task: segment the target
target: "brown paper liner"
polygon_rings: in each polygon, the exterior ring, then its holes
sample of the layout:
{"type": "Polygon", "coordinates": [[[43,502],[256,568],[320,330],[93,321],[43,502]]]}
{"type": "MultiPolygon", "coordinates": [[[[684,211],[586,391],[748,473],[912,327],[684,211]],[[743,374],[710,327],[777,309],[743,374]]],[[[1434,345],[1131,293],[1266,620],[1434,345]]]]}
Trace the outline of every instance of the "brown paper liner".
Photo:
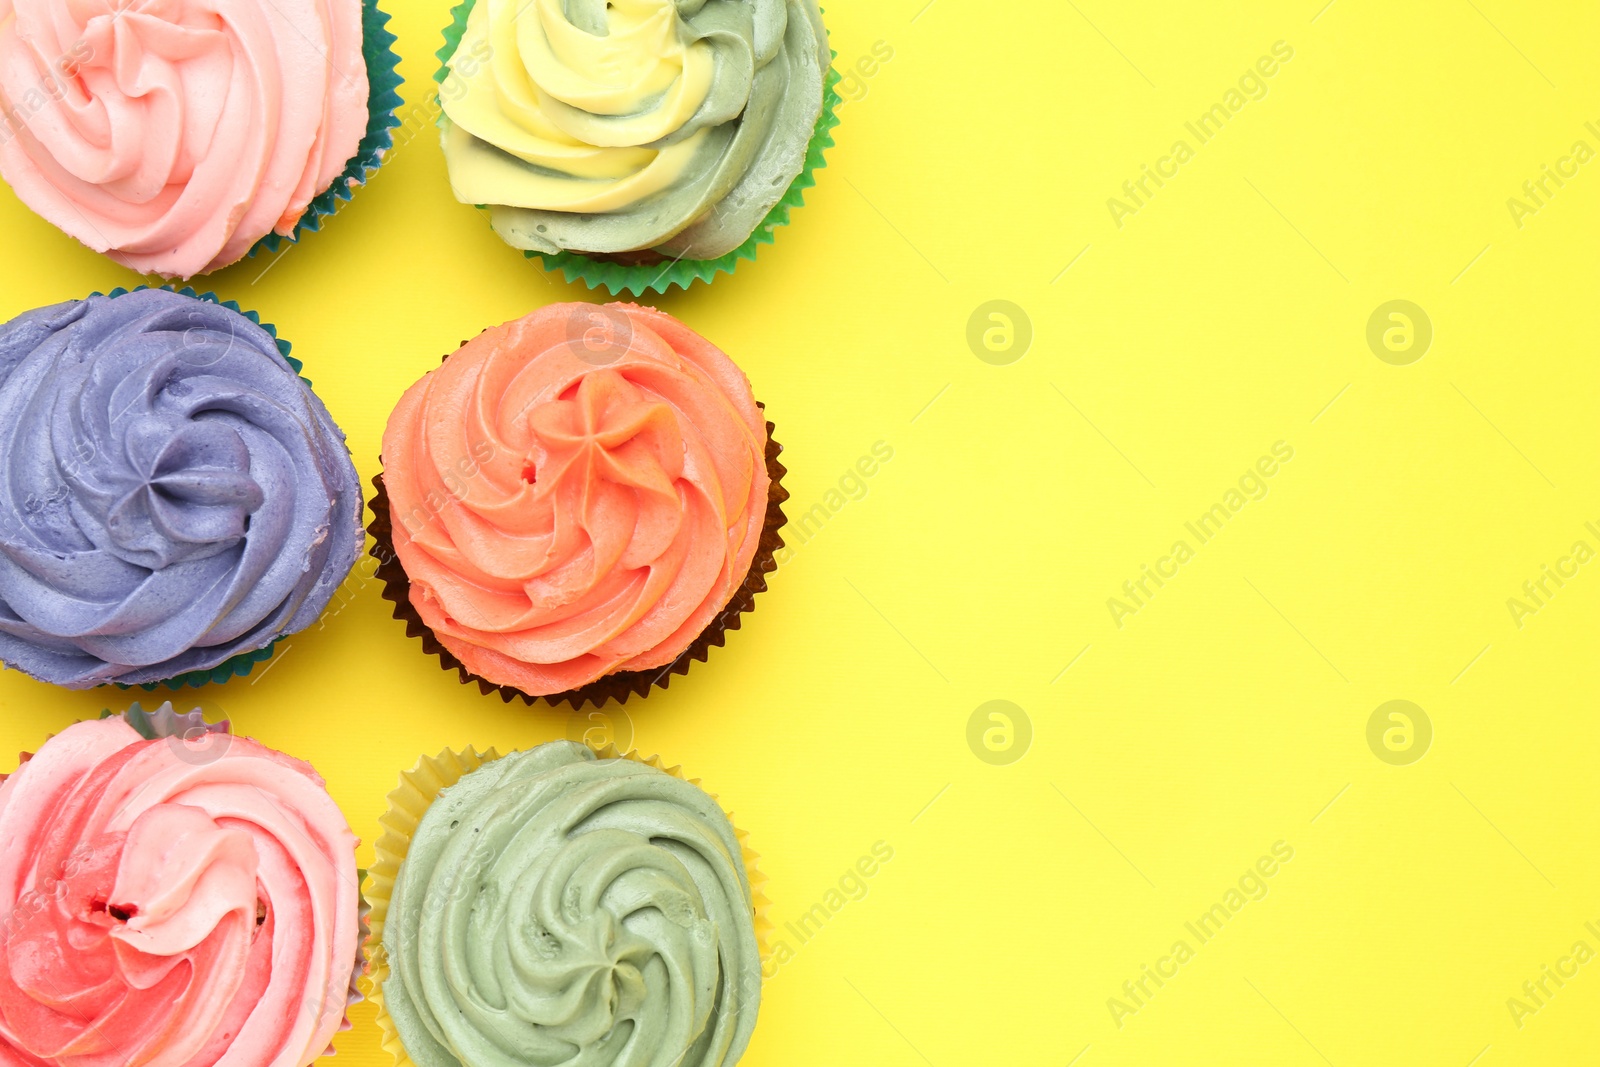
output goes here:
{"type": "MultiPolygon", "coordinates": [[[[391,972],[383,936],[388,908],[397,876],[409,850],[410,840],[428,807],[446,789],[476,769],[502,756],[494,747],[483,752],[471,747],[460,750],[446,749],[434,757],[422,756],[411,770],[401,773],[398,786],[388,794],[388,809],[379,821],[384,832],[375,844],[375,862],[367,872],[362,893],[371,934],[367,939],[367,998],[375,1005],[382,1046],[394,1057],[397,1067],[414,1067],[383,1001],[383,985],[391,972]]],[[[734,823],[733,815],[725,810],[738,840],[750,890],[758,956],[765,962],[769,954],[773,930],[769,914],[770,902],[763,891],[767,880],[758,869],[759,855],[749,847],[748,834],[734,823]]],[[[633,750],[623,753],[612,743],[602,747],[590,746],[601,759],[624,758],[644,763],[701,789],[716,802],[717,796],[704,788],[700,780],[687,777],[680,766],[667,767],[658,754],[646,757],[633,750]]]]}
{"type": "Polygon", "coordinates": [[[754,609],[755,594],[767,590],[766,575],[777,568],[775,555],[784,544],[780,531],[787,521],[781,506],[791,495],[780,483],[787,470],[778,459],[783,447],[773,439],[774,424],[768,420],[765,459],[769,477],[768,503],[757,552],[745,577],[725,606],[682,654],[668,666],[645,671],[617,671],[579,688],[542,696],[531,695],[509,685],[497,685],[473,673],[443,646],[409,600],[410,581],[394,550],[391,511],[381,473],[372,479],[376,492],[369,505],[374,518],[368,528],[375,542],[369,550],[378,563],[375,574],[383,583],[382,598],[393,602],[393,617],[406,623],[406,636],[420,638],[424,652],[438,657],[444,670],[456,670],[463,684],[475,681],[483,694],[497,693],[507,704],[516,698],[531,706],[541,698],[553,706],[566,702],[578,711],[589,701],[599,708],[611,699],[623,704],[632,696],[643,696],[654,686],[668,688],[671,675],[685,675],[694,661],[706,662],[711,647],[724,645],[726,631],[741,629],[741,615],[754,609]]]}

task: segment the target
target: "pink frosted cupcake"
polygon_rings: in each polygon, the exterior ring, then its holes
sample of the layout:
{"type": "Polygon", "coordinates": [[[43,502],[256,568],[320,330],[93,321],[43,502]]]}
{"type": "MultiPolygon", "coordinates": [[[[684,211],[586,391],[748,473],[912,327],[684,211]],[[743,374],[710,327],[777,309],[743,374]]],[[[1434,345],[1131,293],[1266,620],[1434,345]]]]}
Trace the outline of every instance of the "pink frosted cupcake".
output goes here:
{"type": "Polygon", "coordinates": [[[168,704],[148,715],[136,704],[124,715],[77,723],[51,738],[0,786],[0,1059],[7,1067],[252,1064],[303,1067],[324,1053],[345,1022],[361,938],[353,833],[310,765],[228,732],[226,723],[205,727],[198,712],[177,717],[168,704]]]}
{"type": "Polygon", "coordinates": [[[104,0],[0,0],[0,174],[27,206],[83,244],[138,272],[185,278],[229,266],[261,244],[269,250],[311,228],[368,178],[393,140],[397,56],[375,0],[171,0],[140,3],[104,0]]]}

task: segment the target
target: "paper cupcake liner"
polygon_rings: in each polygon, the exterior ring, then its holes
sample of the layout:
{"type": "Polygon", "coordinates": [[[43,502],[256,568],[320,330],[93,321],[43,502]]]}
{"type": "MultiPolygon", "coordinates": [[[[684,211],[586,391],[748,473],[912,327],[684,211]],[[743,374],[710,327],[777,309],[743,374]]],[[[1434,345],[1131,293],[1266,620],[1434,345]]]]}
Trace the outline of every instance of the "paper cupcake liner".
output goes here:
{"type": "Polygon", "coordinates": [[[391,17],[377,6],[377,0],[362,0],[363,51],[369,88],[368,106],[369,122],[355,154],[329,187],[312,199],[291,235],[286,236],[273,232],[257,241],[245,255],[251,259],[261,252],[277,252],[284,243],[297,243],[305,233],[320,230],[324,219],[335,214],[343,202],[351,200],[356,188],[366,183],[377,170],[393,143],[392,129],[401,122],[395,113],[403,101],[397,91],[402,79],[398,71],[399,57],[392,47],[398,38],[386,28],[391,17]]]}
{"type": "Polygon", "coordinates": [[[161,681],[131,684],[121,683],[108,683],[122,690],[138,689],[149,692],[161,689],[177,692],[187,687],[199,688],[209,684],[223,684],[235,678],[249,675],[256,664],[266,661],[274,654],[280,638],[259,649],[235,655],[210,670],[194,670],[161,681]]]}
{"type": "MultiPolygon", "coordinates": [[[[191,671],[160,681],[129,684],[117,682],[103,684],[93,688],[105,688],[109,685],[124,691],[137,688],[147,692],[164,689],[176,692],[188,687],[198,688],[210,684],[223,684],[235,678],[249,675],[257,664],[271,658],[282,638],[277,638],[260,648],[237,654],[212,668],[191,671]]],[[[163,285],[158,287],[142,285],[130,289],[118,287],[103,295],[113,298],[152,288],[158,288],[216,304],[240,314],[265,331],[273,340],[281,355],[309,389],[313,383],[303,373],[303,363],[290,355],[292,344],[278,335],[275,326],[262,320],[257,312],[242,309],[236,301],[222,299],[213,292],[200,293],[188,286],[163,285]]]]}
{"type": "MultiPolygon", "coordinates": [[[[391,971],[383,937],[387,911],[396,879],[416,829],[429,806],[446,789],[471,772],[503,755],[493,747],[481,752],[471,747],[461,750],[446,749],[434,757],[421,756],[412,770],[401,773],[398,787],[388,794],[388,809],[379,821],[383,831],[375,846],[375,863],[367,870],[363,890],[370,932],[367,941],[367,996],[375,1006],[383,1048],[393,1056],[397,1067],[414,1067],[387,1012],[382,988],[391,971]]],[[[767,880],[758,869],[759,855],[750,848],[747,832],[739,828],[732,814],[724,810],[735,830],[751,892],[753,919],[759,959],[767,959],[774,930],[769,915],[770,902],[763,891],[767,880]]],[[[717,796],[704,788],[699,779],[688,778],[680,766],[667,767],[658,755],[644,757],[635,750],[623,753],[610,743],[602,747],[590,746],[602,760],[621,757],[646,764],[702,789],[716,802],[717,796]]]]}
{"type": "MultiPolygon", "coordinates": [[[[814,172],[826,166],[825,152],[835,144],[831,132],[839,123],[836,111],[842,100],[835,90],[841,76],[830,66],[824,78],[823,108],[807,147],[802,171],[742,245],[718,258],[702,260],[681,259],[648,264],[630,264],[569,251],[553,254],[523,249],[525,258],[539,258],[546,270],[559,270],[567,282],[582,280],[590,289],[605,288],[614,296],[624,292],[639,296],[651,291],[664,294],[674,287],[686,289],[697,279],[709,284],[718,273],[732,273],[742,260],[754,260],[761,245],[773,243],[776,229],[788,224],[791,210],[804,204],[804,191],[815,184],[814,172]]],[[[445,43],[435,54],[442,64],[433,79],[442,86],[447,76],[449,61],[459,47],[474,0],[466,0],[452,9],[452,22],[443,31],[445,43]]],[[[442,111],[439,122],[446,121],[442,111]]]]}
{"type": "MultiPolygon", "coordinates": [[[[346,993],[344,1014],[335,1034],[352,1030],[351,1010],[366,998],[361,986],[361,980],[366,970],[366,953],[372,937],[370,922],[370,906],[363,895],[358,893],[358,936],[355,962],[346,993]]],[[[366,872],[358,867],[356,874],[358,885],[365,881],[366,872]]],[[[322,1055],[327,1056],[337,1055],[334,1045],[331,1040],[329,1047],[322,1055]]]]}
{"type": "Polygon", "coordinates": [[[672,675],[686,674],[694,661],[706,662],[711,647],[724,645],[727,630],[741,628],[741,614],[753,611],[755,595],[767,589],[766,575],[777,568],[775,555],[784,544],[780,531],[787,520],[781,506],[790,496],[780,483],[787,471],[778,459],[783,447],[773,439],[774,424],[768,421],[765,457],[770,483],[764,523],[757,551],[746,576],[731,598],[696,639],[670,666],[649,670],[615,672],[579,688],[544,696],[533,696],[511,686],[497,685],[476,675],[447,650],[421,618],[409,598],[410,581],[394,550],[391,511],[381,473],[372,479],[376,492],[369,505],[374,517],[368,529],[375,541],[370,551],[378,564],[374,575],[383,583],[382,596],[393,603],[393,617],[406,623],[406,637],[420,637],[424,652],[438,657],[444,670],[456,670],[463,684],[475,681],[483,694],[497,693],[506,703],[519,699],[530,706],[542,698],[553,706],[566,702],[579,711],[591,700],[598,709],[611,699],[623,704],[632,696],[643,696],[654,686],[668,688],[672,675]]]}
{"type": "MultiPolygon", "coordinates": [[[[225,719],[215,723],[205,723],[202,710],[198,709],[179,715],[168,706],[147,713],[137,701],[121,714],[105,708],[98,718],[104,719],[120,714],[144,739],[151,740],[168,736],[187,737],[191,729],[198,728],[215,733],[231,733],[231,721],[225,719]]],[[[358,935],[355,958],[346,994],[344,1013],[336,1033],[352,1030],[351,1009],[365,999],[361,986],[361,978],[367,969],[366,956],[373,936],[369,920],[371,908],[364,894],[358,892],[358,935]]],[[[34,752],[22,751],[16,771],[0,773],[0,785],[33,758],[34,752]]],[[[365,881],[367,871],[356,869],[358,885],[365,881]]],[[[336,1051],[332,1043],[322,1056],[335,1055],[336,1051]]],[[[55,735],[49,734],[46,741],[55,735]]]]}

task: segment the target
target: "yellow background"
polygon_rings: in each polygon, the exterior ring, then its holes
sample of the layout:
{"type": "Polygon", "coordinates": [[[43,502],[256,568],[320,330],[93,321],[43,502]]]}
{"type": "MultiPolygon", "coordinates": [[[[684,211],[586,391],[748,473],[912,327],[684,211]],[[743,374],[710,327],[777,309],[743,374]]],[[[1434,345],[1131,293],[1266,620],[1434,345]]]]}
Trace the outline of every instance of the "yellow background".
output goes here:
{"type": "MultiPolygon", "coordinates": [[[[1491,0],[1169,3],[834,0],[827,13],[842,69],[884,43],[894,56],[851,89],[828,167],[787,230],[734,276],[656,301],[738,359],[779,428],[795,514],[822,502],[828,521],[791,555],[730,645],[611,725],[703,778],[754,836],[779,927],[805,914],[880,840],[895,854],[768,982],[749,1067],[831,1064],[1561,1064],[1591,1061],[1600,1032],[1600,962],[1589,962],[1519,1027],[1506,1003],[1600,924],[1600,789],[1595,658],[1600,563],[1589,563],[1519,629],[1506,602],[1600,523],[1600,369],[1594,333],[1600,162],[1589,163],[1519,228],[1506,202],[1600,123],[1599,15],[1592,5],[1491,0]],[[1000,367],[977,359],[965,339],[974,308],[998,298],[1025,309],[1035,337],[1022,359],[1000,367]],[[1394,298],[1425,308],[1435,337],[1420,362],[1390,366],[1366,345],[1368,316],[1394,298]],[[1389,766],[1367,747],[1368,716],[1395,698],[1424,708],[1435,736],[1420,762],[1389,766]],[[967,746],[968,717],[997,698],[1024,708],[1034,736],[1020,761],[991,766],[967,746]],[[1279,440],[1295,453],[1208,545],[1184,531],[1279,440]],[[1279,40],[1295,53],[1207,145],[1185,130],[1279,40]],[[1295,853],[1206,945],[1185,930],[1280,840],[1295,853]],[[1106,602],[1183,537],[1196,554],[1119,629],[1106,602]],[[1183,137],[1195,155],[1119,229],[1106,202],[1183,137]],[[1118,1027],[1107,1002],[1183,937],[1195,955],[1118,1027]],[[859,499],[831,509],[827,494],[879,440],[894,450],[859,499]]],[[[594,298],[525,262],[450,194],[424,102],[447,9],[443,0],[392,0],[413,130],[369,188],[306,244],[203,281],[281,326],[371,478],[384,419],[403,388],[476,331],[556,300],[594,298]]],[[[371,584],[353,580],[348,604],[249,678],[198,696],[245,732],[315,762],[370,852],[387,790],[420,753],[464,744],[527,746],[567,733],[568,714],[481,697],[420,653],[371,584]]],[[[4,192],[2,315],[139,280],[38,221],[4,192]]],[[[13,752],[125,696],[57,691],[9,672],[0,678],[0,739],[13,752]]],[[[342,1063],[383,1065],[369,1005],[339,1042],[342,1063]]]]}

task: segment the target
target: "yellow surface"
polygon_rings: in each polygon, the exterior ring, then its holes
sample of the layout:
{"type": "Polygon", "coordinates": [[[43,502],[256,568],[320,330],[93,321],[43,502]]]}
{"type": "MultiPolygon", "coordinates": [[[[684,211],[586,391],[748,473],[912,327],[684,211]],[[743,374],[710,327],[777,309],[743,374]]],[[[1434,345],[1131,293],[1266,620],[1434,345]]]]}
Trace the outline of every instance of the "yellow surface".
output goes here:
{"type": "MultiPolygon", "coordinates": [[[[780,931],[819,904],[826,922],[769,979],[750,1066],[833,1064],[1564,1064],[1590,1061],[1600,1033],[1600,963],[1569,958],[1575,941],[1600,951],[1596,673],[1600,564],[1560,563],[1578,540],[1600,549],[1594,320],[1600,163],[1588,162],[1533,214],[1506,204],[1600,127],[1599,16],[1591,5],[1472,0],[1127,5],[901,0],[829,6],[840,67],[893,51],[852,83],[831,164],[792,225],[735,276],[658,302],[738,358],[779,427],[796,512],[823,505],[745,628],[683,680],[627,708],[634,744],[701,776],[753,834],[780,931]],[[1011,300],[1032,318],[1032,348],[1007,366],[974,357],[968,317],[989,300],[1011,300]],[[1365,339],[1373,310],[1400,298],[1426,309],[1434,337],[1418,362],[1380,360],[1365,339]],[[1424,709],[1432,748],[1408,766],[1379,760],[1366,739],[1374,710],[1395,699],[1424,709]],[[997,699],[1026,709],[1032,747],[1006,766],[980,760],[967,742],[974,710],[997,699]],[[1280,40],[1294,53],[1206,145],[1185,130],[1280,40]],[[1294,452],[1207,544],[1185,530],[1281,440],[1294,452]],[[1207,942],[1186,930],[1281,841],[1293,854],[1207,942]],[[1106,202],[1184,138],[1193,154],[1119,229],[1106,202]],[[1118,627],[1106,602],[1148,564],[1176,573],[1118,627]],[[1549,564],[1578,572],[1519,625],[1506,603],[1549,564]],[[1107,1005],[1148,965],[1177,971],[1121,1019],[1107,1005]],[[1577,971],[1536,1005],[1522,991],[1547,965],[1577,971]],[[848,876],[878,841],[894,852],[868,879],[848,876]],[[850,476],[878,441],[894,453],[869,479],[850,476]]],[[[209,283],[282,326],[371,476],[383,419],[402,389],[466,336],[547,302],[581,296],[501,244],[473,209],[453,204],[427,119],[326,231],[280,257],[229,269],[209,283]]],[[[446,746],[527,746],[568,732],[566,713],[509,706],[460,685],[408,641],[371,584],[353,583],[348,603],[250,680],[200,694],[251,734],[315,762],[367,845],[399,770],[446,746]]],[[[4,314],[137,279],[63,237],[0,193],[4,314]]],[[[9,674],[0,679],[0,732],[12,752],[123,696],[55,691],[9,674]]],[[[445,3],[393,0],[410,99],[424,98],[445,3]]],[[[384,1064],[366,1008],[339,1042],[342,1064],[384,1064]]],[[[1007,730],[988,709],[971,734],[991,761],[1007,730]]]]}

